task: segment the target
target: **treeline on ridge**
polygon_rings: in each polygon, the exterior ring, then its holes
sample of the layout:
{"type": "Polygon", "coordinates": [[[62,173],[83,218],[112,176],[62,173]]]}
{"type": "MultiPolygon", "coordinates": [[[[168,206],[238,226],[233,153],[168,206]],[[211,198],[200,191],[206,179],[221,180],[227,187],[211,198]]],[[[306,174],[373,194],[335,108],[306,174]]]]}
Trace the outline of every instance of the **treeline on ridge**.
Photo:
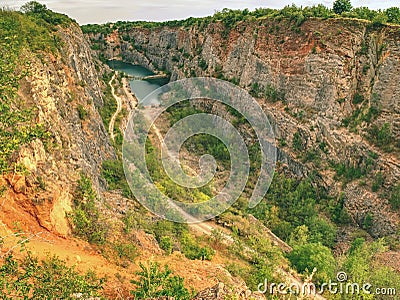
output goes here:
{"type": "Polygon", "coordinates": [[[294,4],[286,6],[282,9],[262,8],[258,8],[253,11],[246,9],[242,10],[224,9],[215,13],[213,16],[202,17],[198,18],[192,17],[182,20],[173,20],[161,22],[139,21],[119,21],[115,23],[97,24],[90,24],[82,26],[83,33],[99,33],[108,34],[117,29],[121,31],[125,31],[132,27],[153,28],[157,28],[166,26],[173,27],[186,27],[196,26],[200,28],[204,28],[214,22],[222,22],[227,28],[231,28],[239,22],[249,20],[254,20],[266,18],[275,18],[277,19],[288,18],[295,21],[297,25],[301,25],[306,20],[312,18],[320,18],[324,19],[341,17],[367,20],[372,22],[377,25],[380,25],[388,23],[393,24],[400,24],[400,8],[396,7],[392,7],[385,10],[373,10],[366,7],[358,7],[352,8],[351,3],[346,0],[339,0],[336,2],[347,2],[343,9],[339,4],[339,8],[335,7],[331,9],[321,4],[303,7],[299,7],[294,4]]]}

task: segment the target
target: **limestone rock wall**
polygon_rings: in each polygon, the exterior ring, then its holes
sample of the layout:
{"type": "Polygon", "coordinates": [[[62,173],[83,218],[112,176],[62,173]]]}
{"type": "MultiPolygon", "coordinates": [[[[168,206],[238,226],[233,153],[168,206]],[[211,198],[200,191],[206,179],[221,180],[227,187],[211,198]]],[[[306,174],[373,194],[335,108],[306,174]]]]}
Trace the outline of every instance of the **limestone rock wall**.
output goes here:
{"type": "Polygon", "coordinates": [[[38,226],[61,235],[68,235],[70,228],[65,214],[70,210],[76,183],[82,173],[86,174],[91,177],[94,187],[99,193],[105,189],[106,184],[101,177],[102,160],[115,158],[115,153],[96,107],[102,106],[102,91],[89,44],[77,24],[73,24],[68,27],[58,29],[61,50],[54,54],[49,53],[31,54],[29,76],[21,82],[19,98],[30,106],[36,109],[36,121],[46,126],[52,136],[45,145],[39,140],[34,141],[20,150],[17,160],[27,168],[28,173],[22,176],[11,175],[2,180],[11,187],[1,196],[4,200],[1,212],[3,219],[11,229],[16,218],[23,228],[31,231],[38,226]],[[85,112],[85,116],[79,115],[79,109],[85,112]]]}
{"type": "Polygon", "coordinates": [[[212,76],[232,81],[249,91],[256,86],[261,90],[269,89],[285,101],[271,101],[271,95],[261,95],[258,100],[269,116],[277,138],[279,159],[293,174],[304,177],[312,175],[333,195],[345,194],[346,205],[356,223],[361,225],[367,213],[371,213],[376,221],[370,231],[375,237],[396,233],[399,222],[398,213],[392,211],[388,203],[388,192],[400,180],[400,158],[398,145],[394,152],[388,153],[370,143],[367,138],[369,128],[374,125],[380,127],[386,123],[390,124],[394,143],[400,144],[399,112],[400,98],[400,28],[395,26],[375,26],[362,20],[334,19],[311,19],[296,27],[288,20],[265,19],[240,23],[227,32],[221,23],[211,23],[205,28],[158,27],[153,29],[134,27],[121,32],[115,31],[109,36],[88,34],[91,41],[102,45],[100,51],[108,58],[118,57],[125,61],[145,66],[154,70],[163,70],[171,73],[171,80],[197,76],[212,76]],[[366,168],[368,172],[363,179],[355,181],[357,188],[352,185],[346,187],[336,178],[332,166],[339,163],[366,168]],[[343,126],[343,121],[355,119],[354,114],[366,115],[371,107],[377,107],[380,111],[376,118],[365,121],[359,117],[356,126],[343,126]],[[384,173],[384,192],[371,193],[371,183],[378,172],[384,173]],[[301,134],[303,154],[296,153],[291,146],[295,133],[301,134]],[[304,153],[313,153],[317,156],[312,159],[304,159],[304,153]]]}

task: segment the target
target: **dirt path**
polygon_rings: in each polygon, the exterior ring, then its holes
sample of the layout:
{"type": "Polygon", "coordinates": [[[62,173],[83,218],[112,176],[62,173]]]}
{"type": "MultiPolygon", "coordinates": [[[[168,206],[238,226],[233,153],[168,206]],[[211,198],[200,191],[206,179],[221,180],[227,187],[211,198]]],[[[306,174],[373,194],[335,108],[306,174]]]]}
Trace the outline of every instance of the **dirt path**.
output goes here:
{"type": "MultiPolygon", "coordinates": [[[[213,234],[213,232],[219,229],[218,225],[214,224],[210,222],[202,222],[191,215],[187,213],[174,203],[170,202],[171,207],[176,210],[189,222],[190,222],[189,227],[194,231],[200,234],[211,235],[213,234]]],[[[276,272],[281,275],[290,280],[290,282],[295,284],[301,288],[305,285],[299,277],[293,270],[286,270],[282,267],[278,266],[276,272]]],[[[275,235],[267,228],[267,234],[274,243],[276,245],[284,251],[290,251],[291,249],[288,245],[281,240],[275,235]]],[[[155,135],[159,141],[161,148],[164,141],[164,139],[162,134],[158,127],[153,123],[152,129],[155,135]]],[[[234,243],[234,239],[231,235],[226,233],[222,233],[223,241],[226,245],[230,245],[234,243]]],[[[326,300],[323,296],[318,294],[314,295],[308,295],[309,298],[321,300],[326,300]]],[[[254,249],[248,248],[250,247],[245,247],[245,251],[249,253],[254,253],[254,249]]],[[[134,98],[131,92],[126,90],[126,87],[124,83],[124,90],[127,95],[130,94],[134,98]]],[[[196,173],[193,169],[188,170],[196,173]]],[[[252,217],[253,222],[256,220],[252,217]]],[[[176,157],[171,155],[170,155],[170,157],[176,157]]]]}
{"type": "Polygon", "coordinates": [[[112,83],[115,79],[115,78],[118,73],[119,72],[115,72],[109,83],[108,83],[111,88],[111,91],[113,96],[117,103],[117,109],[115,113],[113,115],[110,121],[109,126],[109,133],[112,140],[115,141],[114,128],[115,122],[118,115],[121,112],[122,108],[122,99],[118,96],[115,93],[115,89],[112,83]]]}
{"type": "Polygon", "coordinates": [[[128,107],[132,110],[136,108],[138,104],[138,100],[134,94],[132,92],[129,85],[129,81],[125,76],[122,80],[123,88],[127,101],[128,107]]]}
{"type": "MultiPolygon", "coordinates": [[[[209,222],[201,222],[191,215],[188,214],[184,211],[178,206],[172,202],[168,203],[176,210],[189,222],[190,222],[189,227],[193,230],[201,234],[209,235],[210,237],[214,231],[218,230],[218,226],[209,222]]],[[[294,284],[301,289],[306,285],[293,270],[286,270],[282,267],[278,266],[276,272],[281,275],[290,280],[291,284],[294,284]]],[[[273,242],[273,243],[284,251],[292,251],[291,247],[284,242],[280,239],[267,228],[265,228],[268,236],[273,242]]],[[[234,238],[230,235],[222,232],[223,242],[228,246],[234,243],[234,238]]],[[[160,143],[161,146],[164,141],[163,137],[158,127],[154,123],[152,128],[160,143]]],[[[312,295],[307,295],[309,298],[321,300],[326,300],[322,295],[316,294],[315,295],[311,294],[312,295]]],[[[244,250],[250,254],[254,253],[254,249],[245,246],[244,250]]],[[[249,216],[253,224],[256,220],[253,216],[249,216]]],[[[306,287],[305,291],[309,290],[306,287]]]]}

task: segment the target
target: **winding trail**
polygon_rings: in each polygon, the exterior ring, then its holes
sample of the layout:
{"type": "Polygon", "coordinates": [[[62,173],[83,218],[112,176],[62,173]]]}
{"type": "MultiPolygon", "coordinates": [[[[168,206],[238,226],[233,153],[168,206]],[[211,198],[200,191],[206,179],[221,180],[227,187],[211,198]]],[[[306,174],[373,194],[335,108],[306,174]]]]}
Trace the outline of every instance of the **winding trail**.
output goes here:
{"type": "Polygon", "coordinates": [[[132,110],[136,108],[138,104],[138,100],[134,94],[133,94],[128,80],[125,76],[122,80],[123,85],[123,89],[128,102],[129,108],[132,110]]]}
{"type": "MultiPolygon", "coordinates": [[[[232,245],[235,241],[232,235],[220,231],[219,226],[210,222],[201,221],[189,214],[170,200],[169,204],[171,208],[179,212],[184,219],[189,222],[188,226],[193,230],[201,234],[210,236],[217,230],[221,232],[223,239],[223,243],[228,246],[232,245]]],[[[307,283],[304,282],[296,272],[290,269],[286,270],[281,266],[276,266],[275,272],[280,275],[289,280],[291,284],[295,284],[301,293],[304,285],[306,288],[302,295],[304,297],[308,299],[325,300],[327,299],[318,293],[309,292],[307,289],[307,283]]],[[[272,241],[274,245],[286,252],[291,252],[291,247],[284,242],[265,226],[261,226],[267,237],[272,241]]],[[[164,143],[164,138],[158,127],[153,122],[152,128],[155,135],[159,141],[161,148],[164,143]]],[[[245,245],[244,250],[247,254],[251,255],[255,253],[255,250],[245,245]]],[[[250,222],[255,226],[257,219],[251,215],[249,217],[250,222]]],[[[132,93],[125,90],[125,92],[131,94],[133,97],[132,93]]],[[[150,117],[146,113],[145,117],[150,117]]],[[[178,159],[171,155],[170,155],[174,159],[178,159]]],[[[189,170],[194,172],[189,166],[189,170]]]]}
{"type": "Polygon", "coordinates": [[[108,83],[111,88],[111,91],[113,96],[117,103],[117,109],[113,115],[110,121],[109,126],[109,133],[112,140],[115,141],[114,128],[115,122],[117,117],[121,111],[122,109],[122,100],[119,96],[115,94],[115,89],[112,83],[115,79],[115,78],[118,73],[117,70],[112,77],[109,83],[108,83]]]}

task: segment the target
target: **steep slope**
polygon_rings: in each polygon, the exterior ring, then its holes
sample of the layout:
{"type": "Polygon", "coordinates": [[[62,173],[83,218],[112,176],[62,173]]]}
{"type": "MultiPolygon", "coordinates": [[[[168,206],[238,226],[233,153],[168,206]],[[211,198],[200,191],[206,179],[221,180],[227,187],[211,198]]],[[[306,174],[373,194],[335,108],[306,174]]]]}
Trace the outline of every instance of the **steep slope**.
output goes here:
{"type": "Polygon", "coordinates": [[[153,70],[163,70],[171,74],[171,80],[196,76],[213,76],[231,81],[247,89],[257,98],[269,116],[281,145],[278,152],[279,159],[295,176],[312,177],[333,196],[338,196],[343,192],[345,206],[355,222],[361,226],[368,220],[374,220],[367,230],[376,237],[396,234],[399,223],[398,212],[394,211],[389,203],[391,193],[398,184],[400,176],[399,145],[399,112],[400,49],[398,43],[400,31],[398,26],[375,25],[366,21],[350,19],[310,19],[299,25],[288,19],[264,19],[240,22],[230,28],[219,22],[212,22],[207,25],[177,26],[145,26],[124,24],[107,29],[104,33],[87,31],[95,49],[108,59],[115,58],[145,66],[153,70]]]}
{"type": "MultiPolygon", "coordinates": [[[[106,101],[103,94],[105,87],[122,99],[125,107],[135,101],[123,88],[114,86],[126,80],[110,76],[107,80],[99,77],[105,67],[96,60],[87,40],[75,22],[46,10],[39,10],[40,16],[0,11],[0,69],[0,80],[4,80],[3,71],[11,70],[22,75],[7,93],[1,85],[1,111],[15,117],[13,113],[25,109],[32,110],[31,119],[12,123],[2,114],[0,118],[0,146],[9,151],[8,145],[21,136],[21,143],[10,154],[3,170],[3,152],[0,156],[2,171],[0,178],[0,228],[1,254],[12,253],[15,248],[8,248],[20,238],[14,231],[25,231],[28,239],[33,238],[30,249],[40,257],[46,257],[47,250],[85,271],[93,268],[99,275],[108,277],[104,295],[110,298],[128,298],[138,261],[155,261],[171,267],[190,286],[198,291],[216,285],[202,292],[196,297],[233,297],[241,299],[264,296],[251,294],[243,280],[232,275],[248,279],[253,289],[268,276],[292,278],[299,282],[305,278],[297,278],[279,247],[288,253],[291,249],[254,218],[247,220],[241,211],[232,218],[221,216],[219,225],[212,223],[190,228],[167,222],[149,214],[134,201],[123,197],[120,192],[105,192],[107,185],[102,176],[102,163],[111,159],[113,171],[123,172],[99,114],[106,101]],[[76,185],[82,173],[88,176],[100,201],[96,203],[108,232],[104,245],[89,244],[72,237],[66,214],[72,210],[73,200],[89,201],[76,195],[76,185]],[[11,52],[2,40],[17,48],[21,45],[23,49],[15,54],[14,69],[4,63],[11,52]],[[196,256],[196,251],[215,252],[215,257],[196,256]],[[39,125],[38,131],[24,131],[24,127],[35,128],[39,125]],[[222,239],[228,237],[232,244],[225,245],[222,239]],[[275,274],[277,266],[286,273],[275,274]],[[17,128],[18,134],[12,137],[13,127],[17,128]],[[15,93],[15,98],[8,97],[8,93],[15,93]],[[14,36],[18,39],[14,42],[8,43],[14,36]]],[[[288,20],[274,21],[268,19],[241,23],[227,31],[219,21],[202,28],[194,27],[129,28],[106,35],[89,34],[100,56],[114,57],[171,73],[172,79],[194,76],[215,76],[227,79],[250,90],[269,114],[279,140],[279,157],[283,170],[296,178],[309,177],[336,197],[343,189],[345,202],[355,221],[364,226],[369,212],[373,213],[373,224],[367,229],[376,236],[393,234],[398,224],[398,216],[388,205],[391,189],[397,183],[399,175],[398,146],[389,142],[390,149],[382,149],[363,138],[375,124],[391,123],[393,140],[398,139],[398,94],[396,85],[398,65],[398,29],[394,27],[371,27],[368,23],[343,20],[309,20],[296,29],[288,20]],[[348,162],[343,168],[365,167],[365,172],[345,185],[334,177],[341,160],[348,162]],[[380,169],[386,180],[375,192],[370,191],[380,169]],[[349,120],[348,128],[339,125],[359,107],[360,113],[349,120]],[[365,119],[379,97],[378,114],[365,119]]]]}
{"type": "MultiPolygon", "coordinates": [[[[5,173],[1,178],[1,186],[5,188],[1,196],[2,208],[0,212],[0,219],[11,229],[17,224],[24,230],[33,231],[39,227],[64,236],[70,232],[70,227],[66,218],[66,212],[70,211],[75,185],[81,173],[88,174],[99,192],[104,190],[106,186],[100,175],[102,160],[114,158],[115,153],[96,107],[102,105],[102,91],[90,48],[78,25],[71,20],[67,23],[53,28],[53,25],[32,25],[32,28],[42,28],[43,40],[46,36],[45,26],[51,26],[54,33],[48,33],[50,42],[54,40],[56,50],[36,50],[31,52],[26,48],[22,48],[17,64],[29,60],[29,64],[25,69],[27,76],[22,78],[15,103],[34,109],[33,123],[41,124],[46,131],[48,139],[33,139],[18,149],[10,159],[17,165],[22,166],[26,171],[5,173]]],[[[28,17],[24,17],[15,12],[3,12],[4,20],[13,19],[19,30],[31,22],[28,17]]],[[[22,46],[24,37],[20,37],[22,46]]]]}
{"type": "MultiPolygon", "coordinates": [[[[141,227],[130,230],[124,229],[121,219],[131,210],[139,210],[133,200],[124,198],[116,192],[107,192],[107,184],[101,176],[103,161],[117,159],[116,154],[98,111],[104,106],[104,88],[109,83],[100,77],[103,68],[92,55],[88,42],[75,22],[45,9],[45,17],[50,16],[52,20],[62,18],[62,22],[49,23],[41,16],[22,14],[18,12],[0,11],[0,64],[1,70],[12,70],[8,73],[0,73],[0,80],[14,80],[14,74],[22,74],[16,80],[8,95],[1,86],[0,109],[5,110],[4,106],[10,106],[9,115],[15,118],[16,113],[26,109],[33,112],[25,120],[17,119],[12,125],[16,128],[34,128],[37,123],[45,133],[36,136],[28,131],[32,138],[26,139],[10,154],[1,166],[0,189],[0,261],[1,270],[0,291],[2,296],[14,297],[14,294],[7,294],[6,282],[15,283],[13,275],[3,268],[11,254],[20,264],[20,269],[24,270],[22,258],[27,252],[19,253],[19,249],[29,248],[29,256],[45,259],[55,255],[81,272],[94,271],[97,275],[108,279],[101,294],[111,299],[118,297],[128,299],[133,286],[130,282],[139,268],[132,258],[122,260],[118,257],[126,255],[125,248],[120,248],[122,253],[114,254],[116,245],[128,246],[135,251],[134,256],[140,255],[139,261],[153,260],[170,266],[179,275],[184,277],[188,286],[201,290],[222,281],[240,289],[248,289],[243,281],[232,277],[223,266],[221,257],[214,261],[190,260],[177,251],[168,257],[159,247],[153,235],[144,232],[141,227]],[[99,201],[96,206],[100,207],[104,222],[110,225],[107,245],[95,245],[75,238],[71,233],[71,224],[66,215],[76,209],[73,204],[77,199],[77,187],[81,174],[85,174],[91,181],[99,201]],[[9,64],[4,63],[14,47],[18,49],[9,64]],[[4,47],[3,38],[11,47],[4,47]],[[126,238],[120,233],[130,231],[126,238]],[[186,268],[190,263],[191,271],[186,268]]],[[[2,131],[0,146],[8,150],[8,141],[26,133],[21,129],[16,136],[6,136],[2,131]]],[[[132,222],[140,222],[139,218],[147,217],[149,224],[156,222],[153,217],[139,211],[132,222]]],[[[12,130],[3,113],[0,118],[0,124],[6,133],[12,130]]],[[[24,287],[22,280],[12,292],[21,291],[24,287]]],[[[127,95],[128,100],[134,101],[132,95],[127,95]]],[[[37,276],[37,268],[30,275],[37,276]]]]}

